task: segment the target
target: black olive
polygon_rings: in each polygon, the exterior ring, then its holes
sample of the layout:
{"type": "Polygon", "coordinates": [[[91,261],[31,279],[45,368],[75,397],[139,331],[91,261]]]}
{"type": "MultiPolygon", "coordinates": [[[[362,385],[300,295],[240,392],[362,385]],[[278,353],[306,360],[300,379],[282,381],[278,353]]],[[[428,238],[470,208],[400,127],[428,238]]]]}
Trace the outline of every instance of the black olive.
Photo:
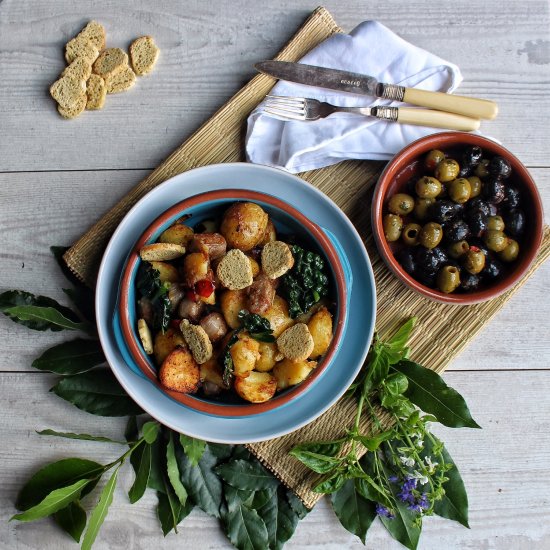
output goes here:
{"type": "Polygon", "coordinates": [[[467,164],[467,163],[463,161],[459,172],[457,178],[466,178],[472,176],[474,172],[475,168],[475,166],[471,164],[467,164]]]}
{"type": "Polygon", "coordinates": [[[424,247],[417,247],[415,256],[416,262],[416,271],[419,276],[422,274],[431,275],[435,276],[435,274],[439,266],[439,258],[434,251],[436,249],[428,249],[424,247]]]}
{"type": "Polygon", "coordinates": [[[498,214],[498,210],[497,205],[493,204],[489,204],[489,216],[495,216],[498,214]]]}
{"type": "Polygon", "coordinates": [[[444,237],[449,241],[453,242],[457,242],[462,240],[466,240],[470,234],[470,230],[467,224],[464,220],[458,219],[454,219],[447,223],[444,227],[444,237]]]}
{"type": "Polygon", "coordinates": [[[481,148],[477,146],[469,146],[464,152],[462,156],[462,160],[463,164],[471,165],[472,169],[476,167],[480,163],[482,159],[483,153],[481,148]]]}
{"type": "Polygon", "coordinates": [[[438,269],[449,262],[449,259],[447,254],[443,249],[439,247],[436,247],[432,249],[432,253],[434,257],[438,269]]]}
{"type": "Polygon", "coordinates": [[[482,211],[486,216],[489,216],[491,208],[490,208],[489,204],[479,197],[477,197],[472,200],[468,202],[468,209],[467,207],[468,212],[472,212],[478,210],[482,211]]]}
{"type": "Polygon", "coordinates": [[[476,237],[480,237],[487,228],[488,216],[481,210],[475,210],[473,211],[468,211],[465,217],[466,223],[467,223],[472,235],[476,237]]]}
{"type": "Polygon", "coordinates": [[[508,178],[511,173],[511,165],[507,160],[500,156],[494,156],[490,161],[488,167],[488,171],[492,176],[502,178],[508,178]]]}
{"type": "Polygon", "coordinates": [[[515,187],[511,186],[506,186],[504,196],[503,205],[510,209],[517,208],[520,202],[520,194],[519,190],[515,187]]]}
{"type": "Polygon", "coordinates": [[[492,204],[497,204],[501,203],[504,199],[505,193],[505,187],[503,182],[498,177],[492,176],[482,183],[482,191],[483,195],[488,202],[492,204]]]}
{"type": "Polygon", "coordinates": [[[405,271],[411,275],[414,275],[416,268],[416,264],[414,254],[414,248],[410,247],[405,247],[396,254],[396,258],[405,271]]]}
{"type": "Polygon", "coordinates": [[[461,274],[461,281],[460,288],[465,291],[472,291],[476,290],[479,286],[480,280],[479,276],[469,273],[465,271],[464,274],[461,274]]]}
{"type": "Polygon", "coordinates": [[[502,265],[499,261],[492,257],[488,257],[486,261],[485,266],[481,274],[486,278],[491,280],[495,279],[499,277],[502,271],[502,265]]]}
{"type": "Polygon", "coordinates": [[[416,275],[416,279],[422,284],[429,287],[435,287],[436,281],[436,275],[437,275],[435,271],[418,271],[416,275]]]}
{"type": "Polygon", "coordinates": [[[436,222],[441,224],[451,220],[453,218],[462,210],[462,205],[457,204],[452,201],[446,200],[440,200],[431,205],[429,211],[429,215],[432,220],[436,222]]]}
{"type": "Polygon", "coordinates": [[[525,216],[524,211],[518,208],[514,208],[504,213],[503,217],[505,225],[505,229],[506,233],[513,236],[518,237],[522,235],[525,229],[525,216]]]}

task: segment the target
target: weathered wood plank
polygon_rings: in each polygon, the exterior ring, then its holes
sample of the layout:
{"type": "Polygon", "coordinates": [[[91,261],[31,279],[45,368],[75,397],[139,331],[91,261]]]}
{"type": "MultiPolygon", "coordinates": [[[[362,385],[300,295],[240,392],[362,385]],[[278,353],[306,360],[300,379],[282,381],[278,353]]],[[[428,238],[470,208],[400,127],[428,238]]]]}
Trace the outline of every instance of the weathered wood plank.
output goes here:
{"type": "MultiPolygon", "coordinates": [[[[473,415],[484,430],[437,430],[459,466],[470,496],[470,531],[455,523],[435,518],[427,520],[420,548],[517,548],[542,549],[550,546],[550,511],[545,480],[550,476],[550,449],[545,438],[550,428],[548,416],[541,405],[550,391],[550,376],[542,372],[470,373],[445,373],[448,382],[467,397],[473,415]],[[514,403],[521,403],[521,414],[509,414],[514,403]]],[[[124,424],[122,420],[104,419],[81,413],[46,391],[54,378],[48,375],[8,374],[0,374],[0,394],[6,396],[1,405],[0,428],[2,432],[0,483],[3,488],[0,498],[0,521],[6,521],[14,513],[13,502],[18,490],[30,474],[46,462],[69,456],[81,456],[105,462],[119,456],[119,448],[107,444],[64,440],[36,435],[33,430],[47,427],[120,437],[124,424]],[[29,415],[29,401],[34,415],[29,415]]],[[[96,548],[177,548],[230,548],[216,521],[197,510],[183,522],[180,534],[162,538],[154,512],[156,497],[151,493],[134,505],[129,504],[126,493],[133,480],[128,466],[121,477],[112,507],[97,542],[96,548]]],[[[364,548],[357,540],[342,529],[325,500],[300,525],[288,548],[364,548]]],[[[13,522],[0,533],[0,546],[4,548],[70,548],[70,542],[49,520],[24,525],[13,522]]],[[[399,545],[389,540],[381,525],[374,525],[367,547],[399,549],[399,545]]]]}
{"type": "MultiPolygon", "coordinates": [[[[69,1],[35,3],[5,0],[0,8],[0,151],[0,171],[118,168],[153,168],[247,81],[254,74],[253,63],[273,56],[292,35],[312,9],[310,2],[285,0],[259,9],[251,0],[211,4],[198,2],[187,3],[185,9],[175,0],[164,2],[160,8],[143,0],[129,4],[111,1],[86,8],[69,1]],[[141,79],[130,92],[108,97],[104,111],[85,114],[75,121],[61,120],[47,90],[64,66],[62,46],[90,18],[96,18],[106,24],[108,45],[125,47],[140,34],[153,34],[162,51],[158,66],[152,75],[141,79]]],[[[531,166],[548,165],[545,127],[538,123],[550,113],[546,73],[550,57],[547,32],[549,21],[548,4],[541,0],[517,3],[493,0],[473,5],[466,0],[439,2],[436,7],[423,0],[400,3],[371,3],[367,8],[359,0],[343,3],[333,0],[325,3],[342,27],[350,30],[363,19],[378,19],[406,39],[460,65],[465,76],[461,93],[491,97],[500,102],[501,114],[495,121],[483,123],[482,130],[500,140],[531,166]]]]}

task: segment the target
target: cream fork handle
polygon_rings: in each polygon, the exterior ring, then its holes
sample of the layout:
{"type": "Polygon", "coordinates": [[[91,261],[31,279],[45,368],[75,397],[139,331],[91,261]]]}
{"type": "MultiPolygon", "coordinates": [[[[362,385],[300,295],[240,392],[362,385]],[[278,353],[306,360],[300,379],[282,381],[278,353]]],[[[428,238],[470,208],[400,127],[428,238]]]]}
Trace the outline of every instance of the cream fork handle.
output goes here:
{"type": "Polygon", "coordinates": [[[435,110],[400,107],[397,113],[397,123],[425,126],[463,131],[473,131],[478,129],[480,125],[479,119],[472,118],[456,114],[435,110]]]}
{"type": "Polygon", "coordinates": [[[375,107],[333,107],[334,111],[356,113],[375,117],[379,119],[407,124],[463,131],[470,131],[477,130],[480,125],[480,120],[478,119],[441,111],[418,108],[404,107],[377,106],[375,107]]]}

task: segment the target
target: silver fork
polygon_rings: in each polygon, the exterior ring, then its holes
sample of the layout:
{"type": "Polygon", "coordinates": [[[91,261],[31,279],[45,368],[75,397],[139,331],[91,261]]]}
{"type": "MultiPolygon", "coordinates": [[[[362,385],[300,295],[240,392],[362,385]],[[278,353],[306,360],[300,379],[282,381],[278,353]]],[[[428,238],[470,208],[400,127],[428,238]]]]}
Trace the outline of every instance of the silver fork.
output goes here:
{"type": "Polygon", "coordinates": [[[466,131],[479,129],[480,121],[473,118],[441,111],[417,108],[380,106],[366,107],[349,107],[337,106],[311,98],[293,97],[267,95],[265,104],[263,108],[266,113],[292,120],[307,121],[312,121],[324,118],[336,112],[345,112],[374,117],[383,120],[400,123],[466,131]]]}

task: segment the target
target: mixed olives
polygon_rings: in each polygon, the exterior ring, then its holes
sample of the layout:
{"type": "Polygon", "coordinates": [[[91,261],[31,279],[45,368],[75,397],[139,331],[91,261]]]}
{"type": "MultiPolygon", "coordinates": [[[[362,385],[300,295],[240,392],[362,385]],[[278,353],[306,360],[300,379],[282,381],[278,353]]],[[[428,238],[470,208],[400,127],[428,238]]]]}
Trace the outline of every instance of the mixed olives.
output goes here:
{"type": "Polygon", "coordinates": [[[512,169],[508,160],[500,156],[489,156],[479,146],[469,146],[457,155],[449,155],[439,150],[431,150],[423,159],[421,172],[405,186],[405,191],[394,194],[387,202],[387,212],[383,218],[383,227],[386,240],[393,243],[396,258],[406,272],[423,284],[445,293],[477,291],[483,284],[489,284],[503,275],[503,265],[516,261],[520,253],[520,243],[526,228],[526,219],[521,202],[521,193],[510,181],[512,169]]]}

